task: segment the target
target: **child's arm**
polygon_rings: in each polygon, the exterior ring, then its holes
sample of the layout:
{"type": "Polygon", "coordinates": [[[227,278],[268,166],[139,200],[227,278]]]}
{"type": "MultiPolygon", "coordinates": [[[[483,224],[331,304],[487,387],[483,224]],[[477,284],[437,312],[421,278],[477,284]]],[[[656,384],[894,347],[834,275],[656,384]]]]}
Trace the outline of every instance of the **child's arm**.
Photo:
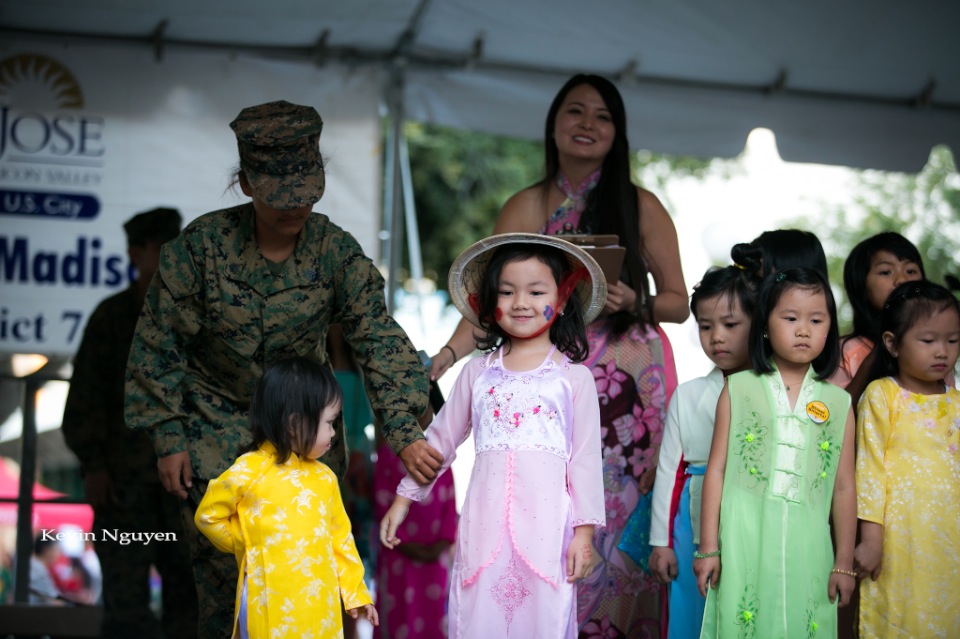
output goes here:
{"type": "Polygon", "coordinates": [[[431,492],[439,476],[447,471],[455,460],[457,448],[469,437],[472,425],[471,414],[473,383],[480,373],[480,362],[472,361],[467,363],[455,382],[447,401],[434,418],[426,433],[426,442],[441,454],[444,460],[434,479],[422,486],[408,474],[402,479],[396,489],[397,493],[415,501],[421,501],[431,492]]]}
{"type": "Polygon", "coordinates": [[[571,455],[567,467],[567,491],[571,500],[572,526],[576,529],[582,526],[593,527],[606,525],[603,477],[602,446],[600,423],[599,401],[592,372],[584,366],[571,367],[571,382],[573,393],[573,408],[571,440],[571,455]]]}
{"type": "Polygon", "coordinates": [[[243,537],[237,510],[237,506],[246,491],[246,487],[251,471],[249,464],[251,457],[243,457],[216,479],[211,481],[196,511],[194,519],[197,529],[208,538],[215,547],[223,552],[233,554],[241,561],[243,551],[243,537]]]}
{"type": "Polygon", "coordinates": [[[665,546],[653,546],[649,561],[650,571],[659,584],[667,584],[673,581],[678,575],[678,564],[676,554],[673,548],[665,546]]]}
{"type": "MultiPolygon", "coordinates": [[[[422,543],[405,541],[395,546],[395,550],[411,559],[422,562],[436,562],[448,552],[456,538],[457,523],[458,519],[456,509],[455,484],[451,472],[437,479],[437,485],[432,497],[436,502],[436,508],[432,510],[434,517],[425,517],[425,512],[418,512],[415,508],[411,508],[411,515],[421,525],[436,531],[432,541],[422,543]]],[[[387,514],[383,509],[381,514],[387,514]]]]}
{"type": "Polygon", "coordinates": [[[883,528],[887,487],[887,475],[885,463],[888,441],[892,428],[890,407],[881,380],[868,386],[858,407],[857,416],[857,438],[858,442],[856,466],[857,506],[861,532],[861,542],[855,550],[856,569],[862,578],[869,574],[875,581],[879,576],[882,568],[883,546],[883,528]]]}
{"type": "Polygon", "coordinates": [[[679,418],[681,388],[673,394],[668,406],[662,443],[660,450],[657,473],[658,479],[653,488],[651,526],[649,542],[653,549],[649,562],[650,570],[659,583],[668,583],[676,578],[678,569],[676,555],[671,546],[670,531],[670,519],[673,514],[673,499],[678,470],[683,457],[679,418]]]}
{"type": "Polygon", "coordinates": [[[713,556],[694,559],[693,568],[697,578],[698,588],[702,596],[706,597],[708,586],[716,588],[720,578],[721,566],[719,540],[720,506],[722,493],[730,427],[731,407],[727,381],[719,397],[711,449],[705,474],[701,502],[701,524],[699,554],[713,556]]]}
{"type": "Polygon", "coordinates": [[[396,531],[405,519],[408,513],[412,500],[398,494],[394,499],[393,503],[382,520],[380,526],[380,540],[383,545],[391,549],[395,548],[401,541],[396,535],[396,531]]]}
{"type": "Polygon", "coordinates": [[[331,537],[331,544],[337,576],[337,581],[345,610],[349,611],[366,606],[372,607],[372,598],[364,582],[364,567],[356,547],[349,518],[344,508],[336,476],[329,468],[323,467],[322,478],[329,483],[331,496],[328,503],[329,523],[328,531],[331,537]]]}
{"type": "Polygon", "coordinates": [[[566,560],[567,566],[567,581],[572,583],[589,576],[593,571],[595,564],[592,541],[594,533],[594,525],[583,525],[575,528],[574,536],[568,548],[566,560]]]}
{"type": "Polygon", "coordinates": [[[856,583],[856,577],[852,574],[856,528],[856,492],[854,470],[854,452],[853,447],[855,428],[855,422],[852,410],[848,410],[844,431],[843,441],[837,468],[832,501],[832,514],[835,533],[836,553],[834,567],[829,579],[828,588],[828,596],[832,602],[839,596],[839,606],[846,606],[856,583]]]}
{"type": "Polygon", "coordinates": [[[593,549],[593,537],[596,526],[606,525],[603,479],[599,402],[592,373],[584,366],[571,368],[571,382],[573,393],[573,409],[571,441],[571,456],[567,466],[567,491],[571,500],[571,510],[574,535],[566,554],[567,582],[574,582],[590,575],[597,563],[593,549]]]}
{"type": "Polygon", "coordinates": [[[882,566],[883,550],[883,537],[884,533],[883,526],[877,523],[868,521],[860,521],[861,541],[857,546],[854,554],[855,564],[860,578],[864,578],[869,575],[875,582],[880,574],[882,566]]]}

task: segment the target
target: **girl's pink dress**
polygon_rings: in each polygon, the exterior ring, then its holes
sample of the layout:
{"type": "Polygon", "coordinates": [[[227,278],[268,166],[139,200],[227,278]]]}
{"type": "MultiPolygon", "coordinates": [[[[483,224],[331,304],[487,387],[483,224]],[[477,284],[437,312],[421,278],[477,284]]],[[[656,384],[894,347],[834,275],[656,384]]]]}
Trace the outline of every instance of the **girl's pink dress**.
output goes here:
{"type": "MultiPolygon", "coordinates": [[[[449,604],[449,634],[452,639],[530,638],[571,639],[578,635],[575,611],[576,585],[567,582],[566,553],[576,525],[604,526],[604,512],[598,399],[592,373],[585,367],[571,362],[565,357],[556,364],[552,351],[538,369],[516,373],[505,368],[499,351],[466,363],[448,399],[427,432],[427,441],[444,455],[443,473],[455,459],[457,447],[473,432],[476,457],[458,530],[449,604]]],[[[421,487],[408,475],[400,482],[397,493],[418,501],[427,495],[433,485],[421,487]]]]}
{"type": "MultiPolygon", "coordinates": [[[[434,562],[414,561],[400,552],[380,546],[377,564],[377,603],[380,625],[374,628],[373,638],[403,639],[443,639],[447,637],[447,605],[450,564],[448,552],[434,562]]],[[[440,541],[455,542],[457,519],[453,475],[448,472],[438,477],[433,491],[421,502],[412,506],[408,516],[396,533],[403,541],[430,544],[440,541]]],[[[388,445],[384,444],[379,448],[373,477],[375,520],[380,521],[393,501],[396,488],[405,473],[403,463],[388,445]]]]}

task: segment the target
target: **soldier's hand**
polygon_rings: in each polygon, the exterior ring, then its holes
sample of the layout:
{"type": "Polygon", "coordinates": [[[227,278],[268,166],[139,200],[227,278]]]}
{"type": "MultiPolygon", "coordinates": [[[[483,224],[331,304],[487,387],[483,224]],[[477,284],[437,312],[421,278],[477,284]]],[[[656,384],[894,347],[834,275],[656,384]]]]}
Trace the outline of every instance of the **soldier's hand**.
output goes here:
{"type": "Polygon", "coordinates": [[[192,472],[189,453],[186,451],[159,458],[158,465],[160,479],[165,490],[181,499],[186,499],[188,495],[186,488],[192,487],[192,472]]]}
{"type": "Polygon", "coordinates": [[[118,500],[113,489],[113,485],[108,472],[104,470],[86,473],[84,477],[84,493],[86,501],[97,511],[108,509],[118,505],[118,500]]]}
{"type": "Polygon", "coordinates": [[[442,454],[427,443],[425,439],[419,439],[408,445],[399,452],[399,456],[408,472],[418,484],[423,485],[430,483],[436,476],[444,461],[442,454]]]}

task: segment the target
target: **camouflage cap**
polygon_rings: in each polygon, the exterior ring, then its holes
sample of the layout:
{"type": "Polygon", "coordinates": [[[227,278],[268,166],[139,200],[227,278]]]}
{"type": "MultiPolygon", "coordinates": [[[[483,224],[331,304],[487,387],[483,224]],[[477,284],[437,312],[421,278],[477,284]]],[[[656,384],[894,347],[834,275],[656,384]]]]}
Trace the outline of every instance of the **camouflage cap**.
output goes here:
{"type": "Polygon", "coordinates": [[[124,230],[126,234],[128,244],[132,246],[142,246],[152,243],[162,244],[178,236],[181,228],[182,219],[178,210],[171,208],[156,208],[133,216],[124,225],[124,230]]]}
{"type": "Polygon", "coordinates": [[[282,100],[245,108],[230,125],[237,137],[241,169],[256,198],[277,209],[288,209],[311,205],[321,198],[325,184],[324,170],[318,146],[323,121],[314,107],[293,104],[282,100]]]}

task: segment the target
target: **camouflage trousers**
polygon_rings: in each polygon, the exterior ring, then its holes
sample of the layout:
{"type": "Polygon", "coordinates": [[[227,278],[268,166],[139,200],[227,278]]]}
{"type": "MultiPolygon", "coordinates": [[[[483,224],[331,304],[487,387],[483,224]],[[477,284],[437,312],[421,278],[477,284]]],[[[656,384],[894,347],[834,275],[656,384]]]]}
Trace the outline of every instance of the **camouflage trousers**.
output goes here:
{"type": "Polygon", "coordinates": [[[181,515],[192,562],[198,603],[198,616],[197,639],[231,639],[234,625],[235,601],[239,572],[235,557],[216,548],[195,526],[194,516],[209,482],[205,480],[193,479],[193,488],[188,488],[188,499],[181,501],[181,515]]]}
{"type": "Polygon", "coordinates": [[[154,638],[158,637],[191,639],[196,636],[197,612],[196,594],[190,565],[189,550],[184,534],[176,498],[166,493],[157,482],[124,481],[115,479],[113,483],[118,506],[95,512],[94,529],[96,533],[95,549],[101,565],[103,584],[102,594],[104,615],[101,633],[104,639],[154,638]],[[151,609],[150,565],[155,566],[161,577],[162,611],[159,621],[151,609]],[[146,544],[132,536],[123,537],[121,533],[139,533],[175,533],[177,540],[151,540],[146,544]],[[130,543],[120,543],[124,538],[130,543]]]}

